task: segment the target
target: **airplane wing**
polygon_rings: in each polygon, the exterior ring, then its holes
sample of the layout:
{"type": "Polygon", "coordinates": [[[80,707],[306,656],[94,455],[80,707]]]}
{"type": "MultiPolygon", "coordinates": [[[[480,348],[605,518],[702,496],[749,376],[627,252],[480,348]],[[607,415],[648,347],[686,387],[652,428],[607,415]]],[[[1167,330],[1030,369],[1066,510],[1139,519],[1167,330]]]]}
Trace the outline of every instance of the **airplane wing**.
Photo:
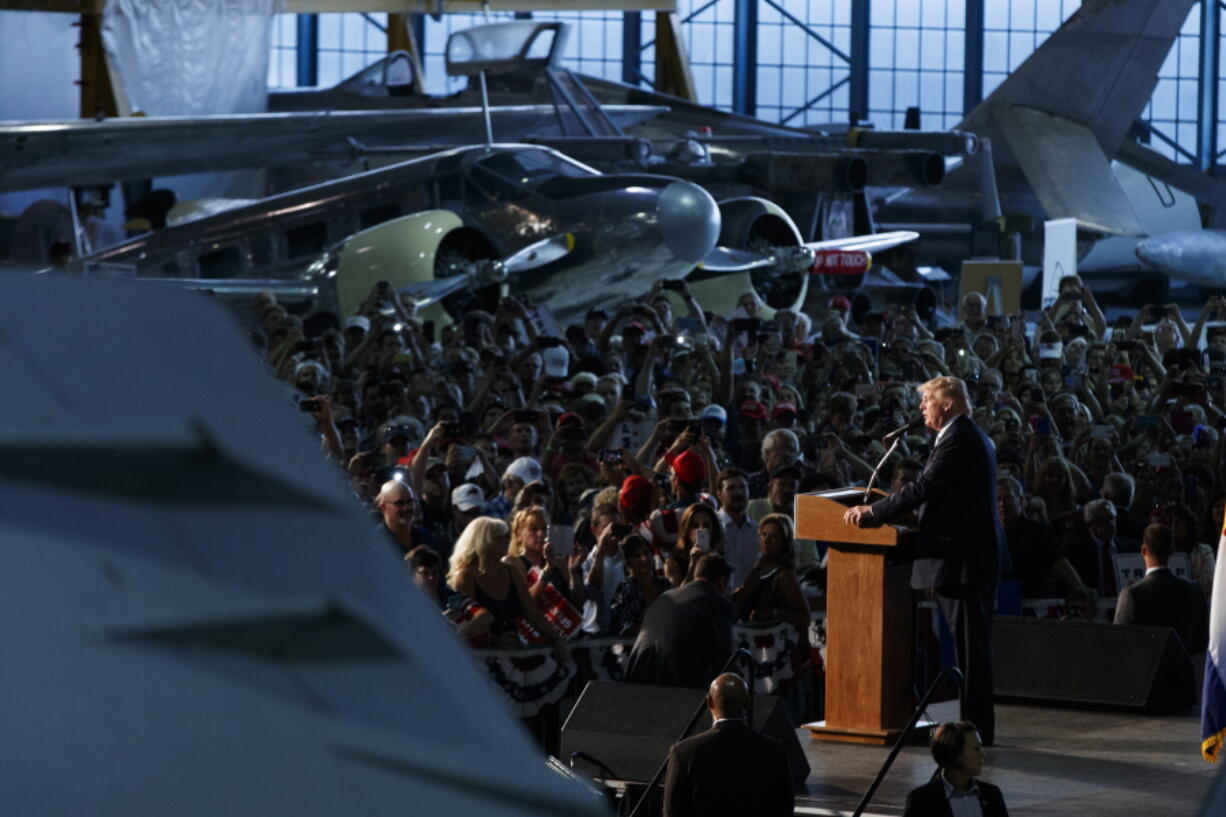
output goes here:
{"type": "MultiPolygon", "coordinates": [[[[348,140],[355,137],[368,144],[452,146],[471,143],[472,135],[483,131],[482,110],[478,107],[381,111],[336,111],[191,117],[137,117],[99,121],[81,120],[26,122],[0,122],[0,191],[107,184],[120,180],[242,168],[258,168],[343,156],[351,151],[348,140]]],[[[562,136],[553,105],[524,105],[491,107],[492,128],[498,140],[507,141],[532,136],[562,136]]],[[[651,106],[628,105],[606,107],[606,112],[619,126],[630,127],[655,117],[665,109],[651,106]]]]}
{"type": "MultiPolygon", "coordinates": [[[[689,276],[687,280],[694,282],[706,280],[737,272],[746,272],[774,265],[784,260],[773,254],[716,246],[689,276]]],[[[834,239],[806,243],[802,246],[811,251],[836,250],[852,252],[859,251],[869,253],[882,251],[918,239],[920,233],[904,230],[834,239]]],[[[797,256],[806,265],[814,259],[810,254],[797,256]]]]}
{"type": "Polygon", "coordinates": [[[5,804],[16,813],[79,814],[97,802],[100,780],[112,813],[359,815],[377,817],[417,813],[519,817],[598,817],[609,813],[589,789],[551,773],[502,695],[428,599],[407,584],[404,565],[309,437],[305,419],[255,356],[238,323],[212,300],[170,291],[66,276],[1,277],[0,282],[0,375],[22,395],[0,407],[0,475],[4,480],[2,620],[24,623],[0,628],[0,650],[5,656],[4,691],[22,704],[5,712],[5,804]],[[60,775],[67,739],[81,775],[60,775]],[[222,781],[257,780],[259,785],[217,785],[222,781]]]}
{"type": "Polygon", "coordinates": [[[919,233],[914,231],[906,230],[888,232],[811,242],[804,245],[810,249],[815,250],[832,250],[874,252],[879,252],[919,239],[919,233]]]}

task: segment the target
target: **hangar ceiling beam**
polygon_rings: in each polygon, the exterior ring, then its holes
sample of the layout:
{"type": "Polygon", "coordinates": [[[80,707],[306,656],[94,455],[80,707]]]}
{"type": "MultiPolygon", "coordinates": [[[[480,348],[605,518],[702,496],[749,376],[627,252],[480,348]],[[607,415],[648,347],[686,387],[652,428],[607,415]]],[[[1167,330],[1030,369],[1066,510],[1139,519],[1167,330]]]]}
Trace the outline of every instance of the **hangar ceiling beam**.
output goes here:
{"type": "MultiPolygon", "coordinates": [[[[278,11],[286,13],[360,12],[417,13],[480,13],[488,10],[492,12],[603,10],[652,11],[675,12],[677,0],[489,0],[488,4],[479,0],[383,0],[284,0],[278,11]]],[[[59,12],[79,14],[100,14],[106,0],[0,0],[0,10],[59,12]]]]}

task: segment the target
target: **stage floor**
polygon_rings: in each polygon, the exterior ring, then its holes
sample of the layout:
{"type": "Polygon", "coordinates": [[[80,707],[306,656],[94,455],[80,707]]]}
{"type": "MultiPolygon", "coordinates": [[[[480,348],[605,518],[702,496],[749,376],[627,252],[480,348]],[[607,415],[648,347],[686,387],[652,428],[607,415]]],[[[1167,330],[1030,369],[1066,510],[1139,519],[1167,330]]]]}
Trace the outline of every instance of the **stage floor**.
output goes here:
{"type": "MultiPolygon", "coordinates": [[[[997,705],[997,744],[990,749],[982,778],[1001,787],[1011,817],[1038,817],[1142,814],[1192,817],[1219,769],[1205,762],[1199,752],[1199,714],[1163,716],[1016,705],[997,705]]],[[[797,795],[796,814],[851,815],[890,749],[811,740],[806,729],[798,734],[811,766],[807,795],[797,795]]],[[[926,745],[915,744],[904,748],[864,813],[880,815],[900,815],[908,790],[927,781],[935,768],[926,745]]],[[[953,702],[931,706],[930,715],[935,721],[951,720],[957,710],[953,702]]]]}

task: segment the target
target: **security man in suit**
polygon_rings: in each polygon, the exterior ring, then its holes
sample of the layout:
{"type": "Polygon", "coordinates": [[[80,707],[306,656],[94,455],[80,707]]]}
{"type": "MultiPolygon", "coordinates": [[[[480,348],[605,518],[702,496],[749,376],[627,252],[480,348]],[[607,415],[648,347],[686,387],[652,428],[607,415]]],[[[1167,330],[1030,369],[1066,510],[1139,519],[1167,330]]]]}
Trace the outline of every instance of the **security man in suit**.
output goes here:
{"type": "Polygon", "coordinates": [[[933,735],[931,752],[939,768],[928,783],[908,792],[902,817],[1007,817],[1007,811],[1000,788],[975,778],[982,772],[985,755],[982,742],[974,724],[967,722],[949,722],[939,725],[933,735]]]}
{"type": "Polygon", "coordinates": [[[918,508],[919,520],[911,582],[914,589],[932,589],[954,637],[958,665],[967,680],[962,716],[977,723],[985,745],[993,744],[994,724],[991,634],[996,585],[1003,564],[1008,562],[1006,539],[996,511],[996,458],[993,443],[971,418],[970,396],[964,381],[953,377],[938,377],[918,387],[925,426],[937,432],[935,444],[919,478],[876,503],[849,508],[844,517],[846,523],[862,527],[889,523],[918,508]]]}
{"type": "Polygon", "coordinates": [[[1189,655],[1196,655],[1206,650],[1208,641],[1208,610],[1202,591],[1196,583],[1178,577],[1167,567],[1173,551],[1171,533],[1164,524],[1152,524],[1144,529],[1141,552],[1146,564],[1146,575],[1141,581],[1122,590],[1117,603],[1114,621],[1118,624],[1131,624],[1169,627],[1175,630],[1189,655]]]}
{"type": "Polygon", "coordinates": [[[627,661],[625,680],[631,683],[663,685],[701,689],[723,668],[732,652],[732,630],[735,618],[732,604],[726,593],[731,567],[719,553],[711,552],[700,557],[695,568],[695,581],[663,593],[647,608],[640,630],[627,661]]]}
{"type": "Polygon", "coordinates": [[[665,780],[664,817],[747,817],[754,814],[763,817],[787,817],[793,813],[794,801],[792,781],[785,749],[782,742],[754,731],[747,721],[749,692],[744,681],[732,672],[717,677],[709,686],[706,703],[713,720],[712,729],[674,744],[670,749],[665,780]]]}

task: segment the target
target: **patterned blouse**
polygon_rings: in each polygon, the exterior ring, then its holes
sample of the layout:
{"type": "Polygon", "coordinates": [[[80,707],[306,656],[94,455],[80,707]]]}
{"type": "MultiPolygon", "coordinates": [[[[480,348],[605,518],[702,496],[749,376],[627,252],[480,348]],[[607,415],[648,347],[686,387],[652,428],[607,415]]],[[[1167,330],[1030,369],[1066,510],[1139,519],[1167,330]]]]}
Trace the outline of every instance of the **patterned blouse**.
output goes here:
{"type": "MultiPolygon", "coordinates": [[[[627,577],[616,588],[610,605],[611,619],[611,635],[629,635],[635,633],[641,624],[647,607],[642,588],[634,578],[627,577]]],[[[672,587],[669,581],[661,576],[653,576],[658,596],[672,587]]]]}

